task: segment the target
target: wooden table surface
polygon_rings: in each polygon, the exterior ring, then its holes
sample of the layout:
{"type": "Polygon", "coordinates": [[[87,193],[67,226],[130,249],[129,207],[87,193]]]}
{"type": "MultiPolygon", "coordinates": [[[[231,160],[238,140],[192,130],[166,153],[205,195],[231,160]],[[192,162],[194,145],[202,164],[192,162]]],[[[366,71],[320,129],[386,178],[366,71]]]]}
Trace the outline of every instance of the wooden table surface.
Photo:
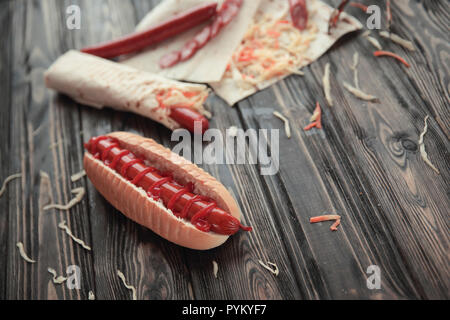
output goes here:
{"type": "MultiPolygon", "coordinates": [[[[133,114],[84,107],[45,88],[42,73],[63,52],[128,34],[158,0],[55,0],[33,1],[0,1],[0,84],[1,107],[0,112],[0,181],[13,173],[22,172],[23,177],[10,183],[0,202],[0,299],[88,299],[88,291],[93,291],[97,299],[131,299],[131,292],[123,286],[115,271],[121,270],[141,299],[449,299],[449,149],[449,9],[449,1],[393,1],[393,32],[412,40],[417,49],[414,53],[379,37],[378,32],[372,31],[386,50],[397,52],[412,65],[409,69],[389,58],[373,58],[374,49],[359,32],[344,37],[325,55],[304,70],[305,76],[294,75],[248,98],[231,108],[214,95],[206,105],[215,114],[210,125],[223,131],[233,125],[246,129],[280,129],[280,171],[275,176],[261,176],[258,165],[212,165],[203,167],[233,191],[245,217],[244,221],[254,227],[254,232],[236,234],[221,247],[205,252],[197,252],[174,245],[124,217],[102,198],[86,177],[72,184],[69,177],[82,169],[83,143],[93,136],[117,130],[129,131],[153,138],[167,146],[173,146],[170,131],[152,121],[133,114]],[[363,89],[380,98],[378,103],[365,103],[343,89],[342,82],[352,82],[351,60],[356,50],[360,55],[360,84],[363,89]],[[69,265],[80,266],[81,286],[79,290],[53,284],[46,268],[51,267],[63,275],[69,265]],[[49,202],[66,203],[72,198],[71,189],[84,186],[87,192],[82,202],[68,212],[42,209],[49,202]],[[312,114],[317,99],[323,107],[323,133],[305,133],[302,129],[312,114]],[[426,114],[430,116],[425,145],[430,158],[441,173],[436,173],[423,161],[418,150],[418,142],[426,114]],[[329,230],[330,223],[310,224],[308,218],[326,213],[340,213],[343,222],[336,233],[329,230]],[[66,7],[72,4],[80,5],[82,15],[81,30],[68,30],[66,26],[66,7]],[[331,90],[336,106],[327,108],[321,82],[326,62],[331,64],[331,90]],[[367,268],[372,265],[380,267],[381,290],[367,288],[367,268]],[[93,249],[90,253],[74,242],[56,225],[64,219],[74,234],[88,243],[93,249]],[[285,138],[282,122],[271,114],[276,110],[289,117],[293,132],[292,139],[285,138]],[[15,244],[23,241],[26,253],[38,262],[29,265],[20,256],[15,244]],[[257,260],[274,262],[280,269],[278,277],[263,268],[257,260]],[[214,278],[212,260],[219,264],[218,279],[214,278]]],[[[366,15],[358,9],[350,7],[346,10],[364,23],[366,15]]]]}

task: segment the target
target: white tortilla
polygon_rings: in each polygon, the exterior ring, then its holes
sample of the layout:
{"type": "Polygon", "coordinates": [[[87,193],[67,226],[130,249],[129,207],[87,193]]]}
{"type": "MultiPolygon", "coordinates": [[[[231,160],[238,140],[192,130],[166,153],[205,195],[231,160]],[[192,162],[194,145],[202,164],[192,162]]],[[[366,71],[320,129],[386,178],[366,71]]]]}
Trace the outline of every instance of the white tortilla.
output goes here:
{"type": "MultiPolygon", "coordinates": [[[[215,38],[210,41],[190,59],[180,63],[171,68],[163,69],[159,68],[159,61],[164,55],[176,50],[181,49],[185,43],[192,39],[206,24],[197,27],[163,43],[129,58],[121,62],[132,67],[164,76],[171,79],[202,83],[217,82],[221,80],[234,51],[239,45],[248,28],[259,5],[262,0],[244,0],[239,13],[215,38]]],[[[202,3],[213,2],[210,0],[164,0],[145,17],[137,27],[136,31],[140,31],[152,25],[158,24],[174,15],[187,10],[202,3]]],[[[224,0],[218,0],[219,6],[224,0]]]]}
{"type": "MultiPolygon", "coordinates": [[[[328,23],[331,15],[334,9],[326,4],[318,0],[306,0],[309,14],[309,23],[315,23],[319,30],[315,40],[311,42],[310,46],[304,56],[308,58],[303,60],[301,64],[295,66],[296,70],[308,65],[324,54],[339,38],[348,33],[361,29],[362,25],[357,19],[343,12],[340,17],[337,27],[332,30],[331,35],[328,35],[328,23]]],[[[257,92],[266,88],[289,75],[274,78],[268,81],[260,83],[249,89],[243,89],[231,78],[222,79],[222,81],[209,83],[217,95],[223,98],[228,104],[232,105],[241,100],[257,92]]],[[[290,20],[290,14],[287,14],[289,8],[289,4],[287,0],[263,0],[258,12],[261,11],[266,14],[270,14],[274,18],[279,19],[284,18],[290,20]]]]}
{"type": "Polygon", "coordinates": [[[149,118],[160,123],[172,130],[182,127],[176,121],[170,118],[170,108],[161,108],[157,98],[158,90],[175,88],[181,91],[190,91],[199,92],[199,97],[191,108],[204,115],[203,96],[208,96],[208,90],[206,85],[185,83],[171,80],[146,72],[91,55],[72,50],[59,57],[45,73],[45,82],[47,87],[65,94],[82,104],[101,109],[105,106],[122,111],[133,112],[149,118]]]}

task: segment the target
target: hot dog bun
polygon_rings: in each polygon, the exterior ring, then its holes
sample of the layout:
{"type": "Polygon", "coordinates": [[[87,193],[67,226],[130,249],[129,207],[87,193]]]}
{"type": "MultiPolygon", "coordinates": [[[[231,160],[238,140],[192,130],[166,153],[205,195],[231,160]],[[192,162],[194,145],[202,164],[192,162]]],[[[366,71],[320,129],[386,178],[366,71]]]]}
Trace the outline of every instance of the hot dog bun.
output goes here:
{"type": "MultiPolygon", "coordinates": [[[[172,242],[185,247],[198,250],[206,250],[222,245],[229,237],[211,232],[203,232],[194,227],[190,222],[178,218],[161,203],[150,198],[143,189],[135,186],[88,152],[84,156],[84,166],[88,177],[99,192],[117,209],[130,219],[150,229],[162,237],[172,242]]],[[[151,139],[124,132],[116,132],[106,135],[118,140],[120,147],[126,149],[150,162],[154,167],[163,172],[172,172],[175,180],[183,184],[191,182],[194,186],[194,192],[200,195],[207,196],[216,202],[218,206],[238,219],[240,218],[240,212],[236,202],[226,188],[213,177],[194,164],[174,153],[151,139]]]]}

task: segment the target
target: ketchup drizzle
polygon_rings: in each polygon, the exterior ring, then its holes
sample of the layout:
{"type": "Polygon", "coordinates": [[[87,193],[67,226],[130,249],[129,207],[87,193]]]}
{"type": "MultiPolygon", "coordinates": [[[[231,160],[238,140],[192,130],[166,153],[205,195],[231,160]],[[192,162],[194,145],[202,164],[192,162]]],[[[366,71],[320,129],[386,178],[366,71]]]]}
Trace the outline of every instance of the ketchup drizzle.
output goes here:
{"type": "Polygon", "coordinates": [[[160,180],[155,182],[147,191],[147,192],[149,195],[153,195],[153,191],[158,188],[159,188],[164,184],[169,182],[173,180],[172,179],[171,177],[164,177],[160,180]]]}
{"type": "Polygon", "coordinates": [[[143,162],[143,160],[141,159],[134,159],[127,163],[122,166],[120,173],[124,178],[126,178],[126,174],[129,167],[133,166],[133,165],[138,163],[142,164],[143,162]]]}
{"type": "Polygon", "coordinates": [[[116,143],[112,144],[112,145],[108,147],[102,152],[101,159],[104,162],[106,162],[106,160],[110,151],[114,148],[119,147],[118,143],[116,143]]]}
{"type": "Polygon", "coordinates": [[[216,203],[212,203],[206,207],[202,209],[198,212],[192,217],[191,222],[194,225],[199,229],[206,232],[209,232],[211,226],[208,222],[204,220],[212,210],[216,207],[216,203]]]}
{"type": "Polygon", "coordinates": [[[98,147],[98,144],[100,141],[108,139],[109,138],[105,136],[101,136],[97,138],[96,138],[92,141],[90,153],[91,152],[93,155],[94,153],[97,159],[97,155],[98,153],[95,154],[95,153],[98,147]]]}
{"type": "Polygon", "coordinates": [[[131,182],[133,184],[137,185],[145,175],[149,173],[157,171],[156,170],[156,168],[150,167],[148,167],[136,176],[131,182]]]}
{"type": "Polygon", "coordinates": [[[179,191],[172,196],[167,205],[167,207],[168,209],[173,211],[173,209],[176,203],[182,196],[188,192],[189,191],[185,188],[179,191]]]}
{"type": "Polygon", "coordinates": [[[179,218],[186,218],[188,214],[189,209],[190,209],[195,202],[200,201],[201,201],[202,198],[198,195],[196,195],[196,196],[190,199],[186,204],[181,212],[176,214],[179,218]]]}
{"type": "Polygon", "coordinates": [[[109,166],[111,169],[115,170],[116,167],[119,161],[126,155],[127,155],[131,153],[127,150],[122,150],[118,155],[113,158],[113,160],[109,166]]]}

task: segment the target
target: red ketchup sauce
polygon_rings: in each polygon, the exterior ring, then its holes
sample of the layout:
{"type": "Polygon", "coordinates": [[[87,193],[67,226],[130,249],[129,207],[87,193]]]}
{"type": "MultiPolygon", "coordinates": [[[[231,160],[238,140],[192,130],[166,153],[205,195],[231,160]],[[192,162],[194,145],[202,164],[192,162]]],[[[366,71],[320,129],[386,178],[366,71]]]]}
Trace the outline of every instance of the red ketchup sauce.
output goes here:
{"type": "Polygon", "coordinates": [[[100,136],[91,139],[85,146],[86,150],[96,158],[128,180],[133,184],[145,190],[148,196],[156,200],[162,200],[165,206],[169,209],[178,217],[189,221],[198,229],[204,232],[213,232],[224,235],[233,235],[241,229],[245,231],[251,231],[252,227],[244,227],[240,221],[227,212],[217,207],[215,202],[205,197],[194,194],[191,185],[184,186],[174,181],[169,172],[164,174],[153,167],[145,165],[144,160],[139,158],[131,152],[120,147],[118,141],[113,138],[104,136],[100,136]]]}

